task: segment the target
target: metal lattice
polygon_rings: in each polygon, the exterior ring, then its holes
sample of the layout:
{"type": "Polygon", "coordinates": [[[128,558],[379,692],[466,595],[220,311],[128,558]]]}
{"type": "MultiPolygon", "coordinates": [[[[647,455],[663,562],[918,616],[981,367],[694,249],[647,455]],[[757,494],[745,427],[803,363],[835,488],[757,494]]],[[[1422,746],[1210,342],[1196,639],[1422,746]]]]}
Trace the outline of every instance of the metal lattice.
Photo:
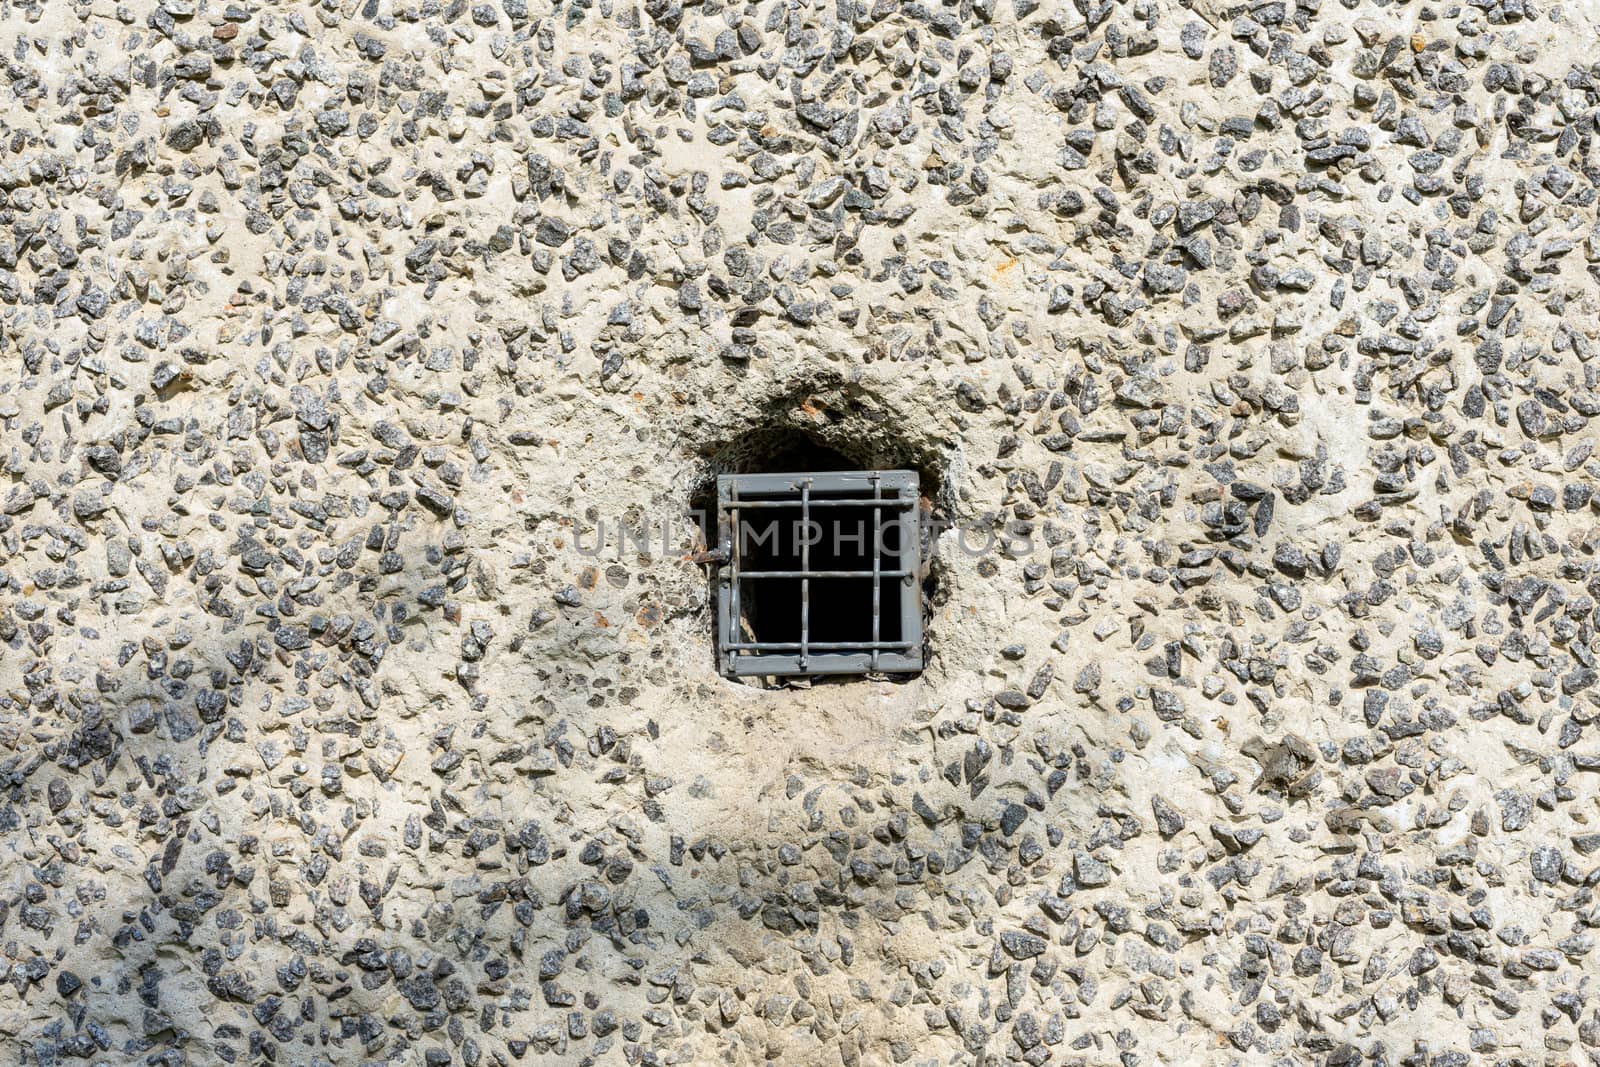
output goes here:
{"type": "Polygon", "coordinates": [[[722,672],[731,676],[855,674],[916,672],[923,668],[918,474],[912,470],[725,475],[718,477],[717,516],[721,555],[726,557],[718,579],[718,657],[722,672]],[[869,524],[870,540],[858,551],[845,552],[843,545],[860,545],[869,524]],[[791,617],[792,585],[797,593],[797,628],[791,617]],[[787,526],[797,517],[791,540],[782,540],[787,526]],[[870,601],[870,630],[860,618],[870,601]],[[819,612],[812,609],[819,592],[825,593],[819,612]]]}

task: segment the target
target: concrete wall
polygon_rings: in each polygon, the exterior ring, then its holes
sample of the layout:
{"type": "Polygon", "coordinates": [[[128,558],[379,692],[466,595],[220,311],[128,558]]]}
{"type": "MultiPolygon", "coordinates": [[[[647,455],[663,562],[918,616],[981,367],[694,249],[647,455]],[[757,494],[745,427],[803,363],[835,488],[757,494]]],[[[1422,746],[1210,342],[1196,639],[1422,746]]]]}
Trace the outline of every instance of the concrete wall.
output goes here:
{"type": "Polygon", "coordinates": [[[1595,13],[1588,4],[1279,2],[715,3],[56,1],[0,4],[6,58],[0,146],[0,1058],[9,1063],[556,1064],[1338,1063],[1598,1062],[1593,950],[1600,837],[1593,653],[1595,336],[1595,13]],[[864,464],[919,468],[956,528],[942,537],[921,676],[763,689],[715,674],[707,577],[688,544],[592,554],[599,524],[681,521],[710,478],[771,432],[803,434],[864,464]]]}

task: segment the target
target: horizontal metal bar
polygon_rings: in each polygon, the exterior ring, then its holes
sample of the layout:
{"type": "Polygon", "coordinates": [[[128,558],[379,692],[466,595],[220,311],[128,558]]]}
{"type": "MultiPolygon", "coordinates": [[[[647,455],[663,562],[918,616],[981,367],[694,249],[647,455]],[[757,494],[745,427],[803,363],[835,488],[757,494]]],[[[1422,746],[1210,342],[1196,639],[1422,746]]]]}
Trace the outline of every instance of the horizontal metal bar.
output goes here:
{"type": "MultiPolygon", "coordinates": [[[[825,499],[819,500],[814,497],[809,500],[810,508],[825,507],[875,507],[909,509],[916,503],[911,498],[855,498],[831,500],[825,499]]],[[[726,499],[719,501],[719,505],[723,510],[744,509],[800,508],[799,498],[776,500],[751,500],[741,496],[737,501],[726,499]]]]}
{"type": "Polygon", "coordinates": [[[831,492],[859,490],[868,494],[879,484],[886,490],[909,489],[915,491],[919,486],[918,472],[903,470],[881,471],[832,471],[718,475],[719,494],[735,485],[739,496],[789,491],[798,492],[801,482],[809,482],[813,492],[831,492]]]}
{"type": "MultiPolygon", "coordinates": [[[[842,650],[903,649],[912,647],[913,642],[903,641],[860,641],[858,642],[808,642],[806,646],[811,649],[842,650]]],[[[743,642],[724,645],[729,650],[762,651],[798,650],[802,647],[799,642],[743,642]]]]}
{"type": "MultiPolygon", "coordinates": [[[[829,653],[807,657],[805,667],[798,666],[796,655],[751,655],[730,657],[731,664],[726,671],[731,677],[766,676],[809,676],[839,674],[861,675],[871,670],[871,653],[847,654],[829,653]]],[[[924,669],[920,654],[880,654],[877,670],[882,673],[918,672],[924,669]]]]}
{"type": "MultiPolygon", "coordinates": [[[[869,569],[860,570],[836,570],[826,571],[804,570],[768,571],[740,571],[733,576],[737,579],[770,578],[861,578],[871,579],[875,573],[869,569]]],[[[912,572],[905,570],[882,570],[877,572],[879,577],[906,577],[912,572]]]]}

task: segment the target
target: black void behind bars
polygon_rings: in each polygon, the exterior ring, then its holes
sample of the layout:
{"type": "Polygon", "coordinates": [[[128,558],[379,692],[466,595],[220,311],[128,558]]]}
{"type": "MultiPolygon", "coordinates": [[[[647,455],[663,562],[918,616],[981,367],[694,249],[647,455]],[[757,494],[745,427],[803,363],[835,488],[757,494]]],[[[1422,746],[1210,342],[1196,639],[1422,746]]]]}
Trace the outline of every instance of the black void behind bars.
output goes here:
{"type": "Polygon", "coordinates": [[[723,475],[718,477],[717,524],[719,541],[728,553],[718,579],[718,656],[720,669],[729,676],[853,674],[920,671],[923,665],[918,474],[912,470],[723,475]]]}

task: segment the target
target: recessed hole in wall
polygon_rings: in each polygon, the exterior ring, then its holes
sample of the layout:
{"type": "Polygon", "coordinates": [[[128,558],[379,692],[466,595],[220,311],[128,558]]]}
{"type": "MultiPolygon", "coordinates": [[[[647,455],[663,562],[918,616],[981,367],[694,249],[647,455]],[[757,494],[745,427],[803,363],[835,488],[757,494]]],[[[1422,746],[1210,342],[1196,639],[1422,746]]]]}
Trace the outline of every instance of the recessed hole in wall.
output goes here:
{"type": "MultiPolygon", "coordinates": [[[[875,506],[836,506],[817,520],[822,527],[813,544],[802,546],[804,538],[794,536],[796,529],[803,529],[802,506],[793,504],[746,517],[747,529],[754,525],[757,536],[747,536],[743,561],[744,570],[754,574],[799,571],[803,565],[815,570],[871,573],[875,560],[883,571],[891,569],[903,543],[898,523],[884,525],[876,542],[873,533],[875,506]],[[773,536],[760,537],[762,523],[771,523],[773,536]]],[[[872,639],[873,588],[871,582],[848,578],[821,578],[810,581],[808,606],[814,633],[822,623],[831,641],[867,641],[872,639]]],[[[755,640],[766,642],[798,642],[801,618],[801,587],[799,579],[763,579],[742,598],[743,615],[755,640]]],[[[877,581],[881,640],[900,640],[902,630],[899,612],[882,612],[881,604],[892,603],[895,579],[883,577],[877,581]]],[[[811,494],[813,504],[849,497],[849,493],[821,492],[811,494]]]]}
{"type": "Polygon", "coordinates": [[[852,675],[921,671],[923,659],[918,480],[913,471],[808,472],[723,475],[718,480],[717,650],[720,670],[731,676],[852,675]]]}
{"type": "MultiPolygon", "coordinates": [[[[708,627],[719,671],[750,675],[756,668],[732,666],[718,639],[726,637],[734,644],[802,646],[793,648],[741,650],[742,655],[762,657],[763,666],[787,666],[770,675],[869,673],[905,678],[921,668],[927,650],[927,610],[937,586],[937,567],[929,566],[926,524],[940,517],[941,473],[908,448],[851,432],[848,425],[829,437],[814,427],[783,422],[751,430],[710,451],[692,503],[702,520],[702,536],[712,555],[730,532],[727,510],[718,508],[718,476],[810,474],[802,501],[799,478],[737,480],[743,493],[763,483],[769,491],[761,506],[745,512],[761,516],[756,536],[747,538],[737,566],[755,577],[740,581],[737,598],[728,579],[733,559],[724,559],[710,571],[712,612],[708,627]],[[805,652],[805,664],[779,664],[777,656],[797,657],[805,652]],[[833,484],[827,476],[854,471],[844,483],[833,484]],[[794,572],[824,572],[803,582],[794,572]],[[868,478],[871,471],[884,471],[886,480],[868,478]],[[805,523],[808,506],[814,508],[811,527],[805,523]],[[873,634],[874,602],[877,606],[877,634],[873,634]],[[875,561],[881,577],[871,576],[875,561]]],[[[724,476],[724,495],[733,487],[724,476]]]]}

